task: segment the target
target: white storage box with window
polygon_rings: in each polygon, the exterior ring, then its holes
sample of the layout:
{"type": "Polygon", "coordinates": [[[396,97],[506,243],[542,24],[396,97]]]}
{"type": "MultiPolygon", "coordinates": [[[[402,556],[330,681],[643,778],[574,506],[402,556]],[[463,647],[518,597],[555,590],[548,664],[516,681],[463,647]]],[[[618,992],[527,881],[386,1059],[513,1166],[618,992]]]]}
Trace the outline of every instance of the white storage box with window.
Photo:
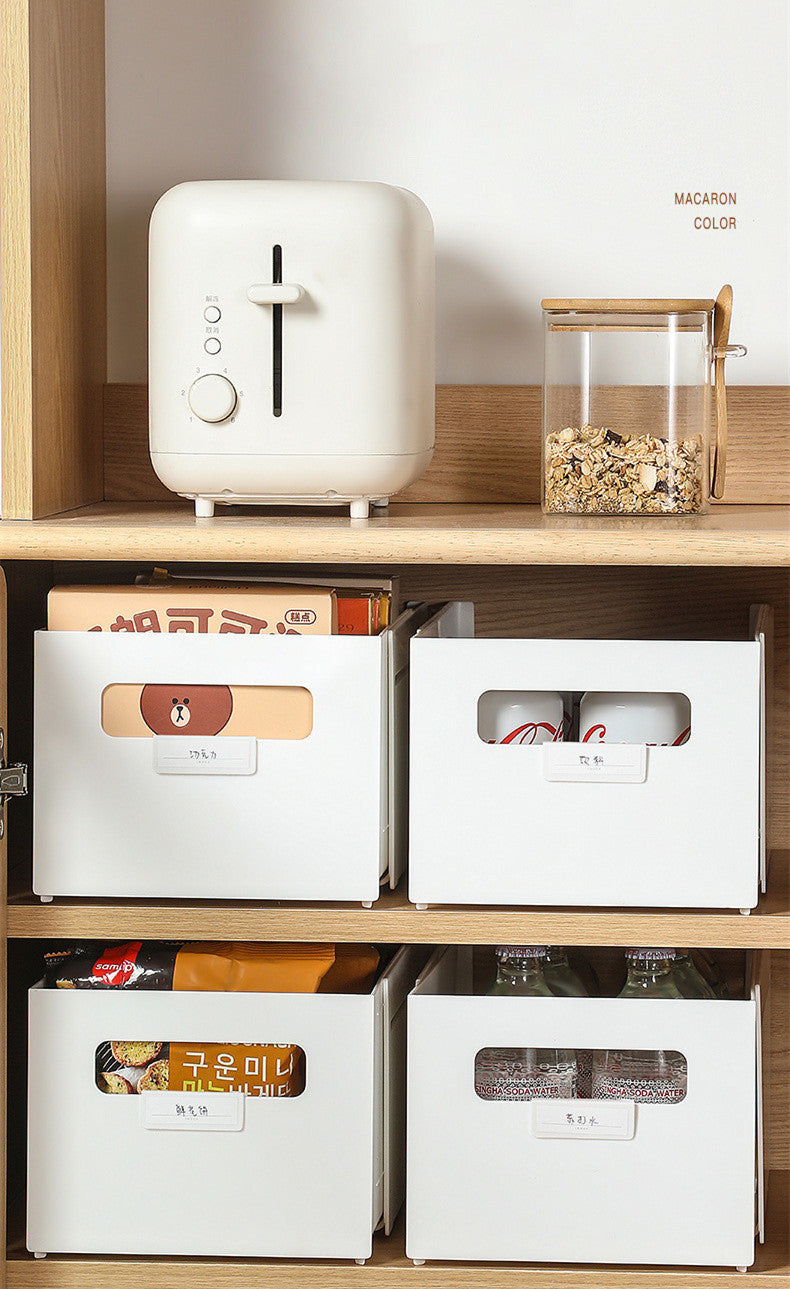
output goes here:
{"type": "Polygon", "coordinates": [[[410,794],[409,898],[416,903],[695,907],[753,909],[765,884],[765,659],[771,612],[761,605],[753,611],[749,638],[724,641],[481,639],[437,639],[419,631],[411,641],[410,794]],[[686,695],[690,706],[690,738],[679,747],[571,742],[488,744],[478,730],[478,703],[491,691],[665,693],[686,695]]]}
{"type": "Polygon", "coordinates": [[[382,1220],[388,1231],[403,1200],[403,1134],[405,998],[426,955],[417,948],[401,948],[369,993],[356,995],[33,989],[29,993],[28,1247],[33,1252],[311,1257],[366,1259],[371,1253],[373,1232],[382,1220]],[[191,1093],[149,1091],[136,1095],[108,1095],[98,1090],[95,1073],[96,1049],[116,1039],[143,1040],[159,1038],[191,1044],[294,1044],[305,1052],[306,1087],[298,1096],[255,1096],[231,1091],[191,1093]],[[196,1116],[186,1129],[182,1120],[194,1107],[196,1116]]]}
{"type": "Polygon", "coordinates": [[[33,890],[44,899],[59,895],[375,901],[384,880],[396,885],[405,863],[406,751],[408,716],[408,639],[427,612],[410,608],[378,637],[117,634],[42,630],[35,637],[35,776],[33,890]],[[312,701],[311,727],[304,738],[183,736],[112,737],[103,726],[103,695],[114,686],[150,686],[280,687],[308,693],[312,701]]]}
{"type": "Polygon", "coordinates": [[[757,1216],[762,1231],[764,1206],[761,1106],[761,990],[755,982],[751,997],[733,1001],[706,1000],[472,996],[471,949],[440,949],[423,972],[408,1000],[407,1255],[416,1261],[439,1259],[748,1266],[753,1262],[757,1216]],[[688,1062],[685,1098],[670,1104],[580,1100],[486,1101],[475,1091],[476,1054],[489,1047],[526,1047],[678,1051],[688,1062]],[[608,1123],[608,1133],[588,1122],[595,1117],[608,1123]]]}

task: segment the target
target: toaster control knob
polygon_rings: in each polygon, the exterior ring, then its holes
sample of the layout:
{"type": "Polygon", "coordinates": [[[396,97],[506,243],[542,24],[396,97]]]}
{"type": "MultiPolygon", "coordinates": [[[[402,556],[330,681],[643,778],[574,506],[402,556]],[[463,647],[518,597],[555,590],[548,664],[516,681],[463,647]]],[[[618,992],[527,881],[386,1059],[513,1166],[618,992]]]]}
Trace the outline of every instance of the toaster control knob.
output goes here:
{"type": "Polygon", "coordinates": [[[193,413],[202,420],[211,423],[217,423],[225,420],[233,413],[237,402],[237,392],[232,383],[220,374],[209,374],[200,377],[191,385],[188,397],[189,405],[193,413]]]}

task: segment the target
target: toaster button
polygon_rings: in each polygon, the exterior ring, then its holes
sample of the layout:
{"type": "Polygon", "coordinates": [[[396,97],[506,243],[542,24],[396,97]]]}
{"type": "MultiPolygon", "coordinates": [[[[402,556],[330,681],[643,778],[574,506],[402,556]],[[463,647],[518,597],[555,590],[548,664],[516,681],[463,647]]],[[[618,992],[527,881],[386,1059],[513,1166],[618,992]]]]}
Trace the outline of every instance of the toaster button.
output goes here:
{"type": "Polygon", "coordinates": [[[221,315],[221,310],[216,306],[212,305],[205,308],[204,313],[204,317],[207,322],[211,324],[214,324],[220,321],[221,315]]]}
{"type": "Polygon", "coordinates": [[[219,353],[221,349],[221,343],[217,337],[209,337],[204,343],[204,348],[206,352],[212,355],[219,353]]]}
{"type": "Polygon", "coordinates": [[[218,374],[210,374],[200,377],[191,385],[188,397],[189,405],[193,413],[202,420],[211,423],[216,423],[226,420],[234,411],[237,401],[237,391],[228,379],[218,374]]]}

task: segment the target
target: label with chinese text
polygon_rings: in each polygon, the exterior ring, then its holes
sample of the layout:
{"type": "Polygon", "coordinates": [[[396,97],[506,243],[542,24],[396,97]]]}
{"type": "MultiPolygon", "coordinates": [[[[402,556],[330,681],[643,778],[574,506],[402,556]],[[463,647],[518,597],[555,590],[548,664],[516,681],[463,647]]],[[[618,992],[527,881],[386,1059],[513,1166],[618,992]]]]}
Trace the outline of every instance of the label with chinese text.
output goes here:
{"type": "Polygon", "coordinates": [[[534,1136],[540,1138],[583,1138],[609,1140],[631,1140],[635,1133],[635,1105],[633,1101],[624,1100],[615,1102],[595,1100],[536,1100],[531,1103],[531,1131],[534,1136]]]}
{"type": "Polygon", "coordinates": [[[244,1125],[245,1098],[242,1092],[224,1092],[195,1094],[177,1091],[144,1091],[141,1095],[141,1124],[144,1129],[152,1130],[205,1131],[241,1131],[244,1125]]]}
{"type": "Polygon", "coordinates": [[[153,767],[157,774],[200,775],[252,775],[257,771],[257,739],[250,737],[226,736],[209,736],[192,739],[186,736],[153,735],[153,767]]]}
{"type": "Polygon", "coordinates": [[[595,782],[640,783],[645,782],[647,769],[647,747],[643,745],[619,744],[579,744],[558,742],[544,744],[542,748],[544,779],[554,782],[595,782]]]}

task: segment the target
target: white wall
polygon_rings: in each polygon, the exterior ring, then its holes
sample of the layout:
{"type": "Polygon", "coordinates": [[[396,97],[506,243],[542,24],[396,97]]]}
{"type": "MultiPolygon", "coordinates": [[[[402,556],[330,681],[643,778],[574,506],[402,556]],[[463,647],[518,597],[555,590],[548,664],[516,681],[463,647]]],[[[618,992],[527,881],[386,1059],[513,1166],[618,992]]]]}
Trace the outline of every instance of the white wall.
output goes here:
{"type": "Polygon", "coordinates": [[[185,179],[232,177],[377,179],[410,187],[427,202],[436,223],[438,264],[438,380],[445,382],[539,382],[541,375],[539,300],[544,295],[714,295],[727,279],[736,292],[732,338],[750,346],[749,358],[730,363],[731,383],[790,383],[788,143],[788,5],[782,0],[332,0],[107,0],[107,41],[110,381],[146,379],[146,223],[160,192],[185,179]],[[735,207],[687,209],[674,204],[680,190],[735,192],[735,207]],[[736,219],[736,229],[696,231],[692,220],[698,214],[736,219]]]}

